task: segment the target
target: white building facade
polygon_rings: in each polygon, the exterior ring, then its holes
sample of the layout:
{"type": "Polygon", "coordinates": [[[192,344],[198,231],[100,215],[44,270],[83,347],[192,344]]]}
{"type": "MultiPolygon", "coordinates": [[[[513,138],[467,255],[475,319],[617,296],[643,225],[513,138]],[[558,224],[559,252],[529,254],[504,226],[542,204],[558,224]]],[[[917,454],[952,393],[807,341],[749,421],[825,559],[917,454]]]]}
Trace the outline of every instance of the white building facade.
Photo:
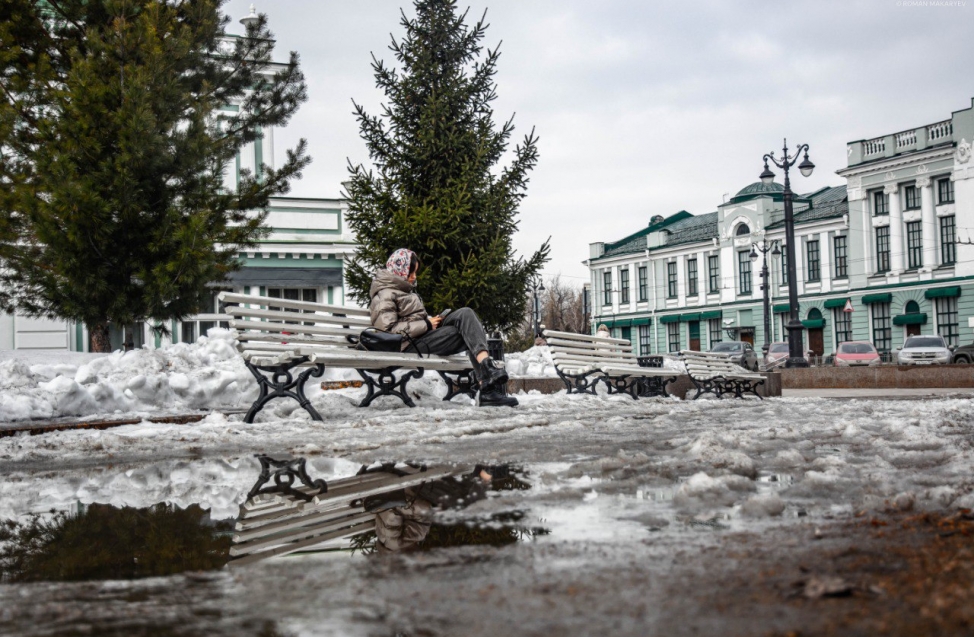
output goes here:
{"type": "MultiPolygon", "coordinates": [[[[832,355],[838,342],[868,339],[884,352],[900,347],[908,334],[942,334],[953,346],[974,341],[974,247],[966,243],[974,226],[974,163],[971,159],[971,141],[974,136],[974,107],[955,112],[949,119],[885,136],[848,143],[848,166],[837,172],[847,183],[795,196],[795,230],[799,316],[805,328],[804,342],[816,355],[832,355]]],[[[784,327],[790,312],[784,255],[775,259],[770,252],[751,261],[752,244],[764,247],[776,242],[785,251],[782,185],[757,183],[746,187],[712,213],[695,216],[685,212],[653,218],[647,227],[612,243],[591,243],[588,264],[591,274],[593,327],[604,322],[619,336],[631,339],[640,354],[708,349],[721,340],[744,340],[758,345],[788,339],[784,327]],[[767,257],[769,271],[770,327],[765,331],[761,270],[767,257]]]]}

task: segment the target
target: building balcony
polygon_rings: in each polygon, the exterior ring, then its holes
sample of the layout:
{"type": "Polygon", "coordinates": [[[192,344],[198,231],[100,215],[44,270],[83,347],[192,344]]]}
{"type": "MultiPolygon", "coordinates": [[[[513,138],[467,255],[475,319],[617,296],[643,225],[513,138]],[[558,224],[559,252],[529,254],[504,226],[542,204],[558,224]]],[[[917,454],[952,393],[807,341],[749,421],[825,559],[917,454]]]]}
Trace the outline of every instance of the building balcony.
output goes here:
{"type": "Polygon", "coordinates": [[[850,167],[908,153],[920,151],[953,142],[953,121],[949,119],[928,125],[866,140],[860,140],[848,143],[848,166],[850,167]]]}

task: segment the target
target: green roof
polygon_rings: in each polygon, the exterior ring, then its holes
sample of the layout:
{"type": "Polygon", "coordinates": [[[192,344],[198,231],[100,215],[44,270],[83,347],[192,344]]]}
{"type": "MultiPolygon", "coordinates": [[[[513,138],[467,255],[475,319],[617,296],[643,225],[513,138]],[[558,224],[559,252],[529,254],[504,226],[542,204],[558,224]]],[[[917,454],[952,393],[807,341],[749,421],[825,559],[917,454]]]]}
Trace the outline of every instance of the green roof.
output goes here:
{"type": "Polygon", "coordinates": [[[841,298],[837,299],[829,299],[824,302],[823,307],[827,309],[844,307],[847,301],[847,298],[841,298]]]}
{"type": "Polygon", "coordinates": [[[685,211],[681,211],[655,223],[651,223],[645,228],[627,236],[618,241],[605,244],[604,252],[602,256],[612,256],[618,254],[622,254],[641,251],[646,248],[646,241],[639,241],[649,234],[663,229],[677,222],[687,218],[692,217],[691,213],[685,211]]]}
{"type": "Polygon", "coordinates": [[[749,185],[737,192],[735,196],[730,199],[730,203],[737,203],[761,196],[771,196],[777,199],[781,200],[784,190],[784,186],[775,182],[768,184],[759,181],[749,185]]]}

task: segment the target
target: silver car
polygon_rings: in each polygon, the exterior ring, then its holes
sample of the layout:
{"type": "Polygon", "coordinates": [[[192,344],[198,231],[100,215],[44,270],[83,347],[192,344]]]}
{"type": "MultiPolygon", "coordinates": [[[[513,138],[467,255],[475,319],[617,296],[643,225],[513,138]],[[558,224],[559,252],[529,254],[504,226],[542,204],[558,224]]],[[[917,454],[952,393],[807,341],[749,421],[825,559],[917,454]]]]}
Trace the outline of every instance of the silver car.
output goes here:
{"type": "Polygon", "coordinates": [[[897,350],[897,361],[899,365],[942,364],[947,364],[951,362],[952,353],[942,336],[935,335],[931,336],[916,336],[908,337],[903,347],[897,350]]]}
{"type": "Polygon", "coordinates": [[[724,355],[732,362],[737,364],[749,370],[758,371],[759,367],[758,357],[752,346],[749,343],[741,341],[726,341],[715,344],[711,349],[710,352],[724,355]]]}

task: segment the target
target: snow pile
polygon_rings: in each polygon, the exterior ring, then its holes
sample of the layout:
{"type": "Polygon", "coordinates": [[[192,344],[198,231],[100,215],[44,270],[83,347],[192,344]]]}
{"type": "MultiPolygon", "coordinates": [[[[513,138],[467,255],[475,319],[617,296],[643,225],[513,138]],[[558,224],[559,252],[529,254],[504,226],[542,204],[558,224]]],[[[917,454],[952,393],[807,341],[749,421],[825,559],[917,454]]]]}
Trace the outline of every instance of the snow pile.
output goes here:
{"type": "MultiPolygon", "coordinates": [[[[148,464],[120,472],[107,468],[63,474],[50,474],[30,478],[16,474],[0,483],[0,519],[15,519],[26,514],[75,510],[77,504],[107,504],[118,507],[144,508],[163,502],[184,508],[196,504],[209,512],[212,519],[235,518],[239,513],[239,507],[259,476],[259,462],[251,456],[224,459],[182,460],[148,464]]],[[[307,469],[314,478],[332,479],[336,476],[354,475],[361,465],[345,460],[319,457],[308,459],[307,469]]]]}
{"type": "Polygon", "coordinates": [[[505,353],[505,362],[508,373],[512,377],[557,377],[552,359],[549,346],[534,346],[524,352],[512,353],[505,353]]]}
{"type": "Polygon", "coordinates": [[[244,365],[234,346],[233,332],[217,328],[194,344],[177,344],[161,349],[146,348],[91,358],[74,363],[30,362],[29,355],[0,361],[0,421],[91,415],[97,413],[141,412],[167,409],[236,406],[251,402],[256,394],[256,382],[244,365]]]}

